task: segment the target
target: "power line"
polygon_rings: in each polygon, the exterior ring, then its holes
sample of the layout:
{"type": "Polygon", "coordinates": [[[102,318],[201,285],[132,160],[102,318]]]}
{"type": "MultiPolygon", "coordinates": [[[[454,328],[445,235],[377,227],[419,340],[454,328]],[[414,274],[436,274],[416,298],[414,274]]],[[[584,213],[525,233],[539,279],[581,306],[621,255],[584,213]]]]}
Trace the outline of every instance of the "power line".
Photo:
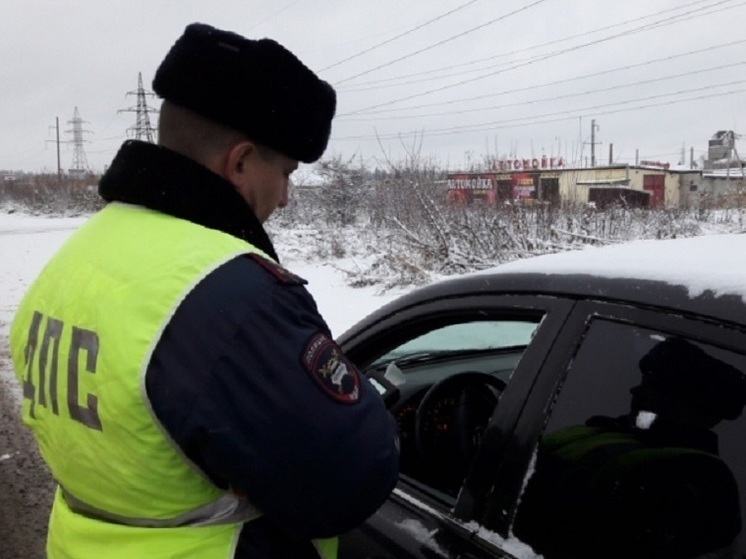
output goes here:
{"type": "MultiPolygon", "coordinates": [[[[588,114],[587,112],[630,103],[640,102],[668,96],[677,95],[742,83],[746,83],[746,79],[715,85],[710,85],[677,92],[582,108],[578,109],[510,119],[483,123],[430,130],[427,134],[433,136],[447,135],[471,132],[484,131],[499,128],[545,124],[567,120],[577,119],[581,114],[586,117],[595,117],[618,113],[669,105],[746,92],[746,89],[738,89],[724,92],[681,99],[674,99],[651,104],[602,111],[588,114]]],[[[394,139],[409,136],[423,134],[422,130],[405,132],[339,137],[333,139],[339,141],[385,139],[394,139]]]]}
{"type": "MultiPolygon", "coordinates": [[[[725,69],[745,65],[746,60],[714,67],[710,67],[697,70],[692,70],[682,73],[629,83],[621,85],[616,85],[580,92],[522,101],[514,103],[508,103],[490,107],[481,107],[443,112],[437,112],[405,116],[399,116],[355,118],[340,118],[347,122],[365,122],[387,120],[401,120],[405,118],[419,118],[470,113],[477,112],[483,113],[487,111],[527,105],[577,97],[643,85],[725,69]]],[[[710,85],[712,87],[718,87],[718,84],[710,85]]]]}
{"type": "MultiPolygon", "coordinates": [[[[564,54],[618,38],[622,36],[626,36],[649,30],[656,27],[671,25],[675,23],[680,23],[676,19],[713,6],[709,6],[666,19],[661,20],[619,33],[549,53],[536,57],[524,63],[515,64],[508,67],[472,78],[421,92],[397,99],[353,111],[340,116],[345,116],[362,113],[371,110],[438,92],[457,87],[518,68],[523,67],[564,54]]],[[[721,0],[716,4],[721,4],[731,0],[721,0]]]]}
{"type": "Polygon", "coordinates": [[[274,12],[262,20],[257,22],[249,27],[248,26],[247,31],[254,29],[270,20],[292,7],[304,0],[296,0],[278,10],[274,12]]]}
{"type": "MultiPolygon", "coordinates": [[[[746,42],[745,39],[708,47],[637,63],[577,76],[501,91],[445,101],[410,106],[369,111],[365,113],[373,115],[404,111],[411,111],[426,108],[449,105],[471,101],[502,96],[507,94],[524,92],[590,78],[641,67],[661,62],[668,62],[672,60],[723,48],[728,48],[746,42]]],[[[339,115],[338,119],[344,117],[349,115],[339,115]]]]}
{"type": "Polygon", "coordinates": [[[473,28],[416,51],[375,67],[336,82],[334,85],[336,86],[340,84],[370,73],[422,53],[437,47],[473,32],[508,18],[509,17],[518,14],[546,1],[547,0],[536,0],[535,2],[473,28]]]}
{"type": "MultiPolygon", "coordinates": [[[[469,61],[453,64],[439,68],[392,77],[379,79],[374,81],[364,82],[353,85],[340,87],[341,90],[358,92],[376,89],[383,83],[440,72],[493,60],[497,58],[503,58],[557,44],[626,25],[699,4],[711,1],[712,0],[695,0],[694,2],[631,19],[611,25],[565,37],[544,43],[514,50],[509,52],[469,61]]],[[[461,75],[474,72],[481,69],[471,69],[435,77],[430,79],[439,79],[461,75]]],[[[392,84],[393,86],[408,85],[429,81],[429,79],[416,80],[392,84]]],[[[713,6],[708,6],[701,9],[706,9],[713,6]]],[[[530,57],[523,60],[531,60],[530,57]]]]}
{"type": "MultiPolygon", "coordinates": [[[[556,116],[574,112],[576,117],[578,112],[585,114],[590,111],[632,103],[640,102],[667,97],[706,90],[710,90],[714,87],[721,87],[738,84],[746,83],[746,80],[738,80],[714,85],[709,84],[705,86],[683,90],[677,92],[661,94],[611,103],[596,105],[573,111],[558,111],[553,113],[549,113],[535,117],[521,117],[507,120],[495,121],[488,123],[480,123],[480,126],[486,126],[488,129],[494,125],[500,125],[506,122],[517,122],[531,118],[539,118],[556,116]]],[[[706,98],[711,96],[701,96],[690,99],[673,100],[657,104],[640,106],[634,108],[646,108],[668,103],[676,103],[691,100],[696,100],[706,98]]],[[[473,128],[469,126],[451,127],[440,131],[446,131],[467,130],[473,128]]],[[[621,109],[604,112],[599,114],[611,114],[626,111],[631,109],[621,109]]],[[[729,93],[736,93],[746,90],[735,90],[729,93]]],[[[598,116],[598,114],[591,114],[585,116],[598,116]]],[[[723,94],[713,94],[712,96],[717,96],[723,94]]]]}
{"type": "Polygon", "coordinates": [[[386,40],[355,54],[321,69],[320,72],[325,71],[363,55],[412,33],[448,16],[465,8],[480,0],[471,0],[449,11],[423,23],[398,35],[386,40]]]}
{"type": "MultiPolygon", "coordinates": [[[[540,61],[583,48],[611,40],[619,37],[633,34],[648,30],[663,25],[670,25],[674,23],[680,23],[674,19],[712,7],[711,5],[703,8],[675,16],[673,18],[661,20],[630,30],[613,35],[594,40],[584,44],[578,45],[536,57],[524,63],[520,63],[467,80],[463,80],[452,84],[429,90],[391,101],[382,103],[338,116],[344,116],[366,112],[373,109],[382,107],[452,88],[476,81],[515,69],[533,64],[540,61]]],[[[721,0],[716,4],[721,4],[731,0],[721,0]]]]}

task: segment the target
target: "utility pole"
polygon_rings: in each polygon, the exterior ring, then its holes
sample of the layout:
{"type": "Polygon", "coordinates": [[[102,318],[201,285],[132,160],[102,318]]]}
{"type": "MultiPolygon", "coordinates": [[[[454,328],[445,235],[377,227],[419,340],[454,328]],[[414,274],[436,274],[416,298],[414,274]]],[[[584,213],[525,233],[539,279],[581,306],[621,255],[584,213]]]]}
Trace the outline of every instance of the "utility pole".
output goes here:
{"type": "Polygon", "coordinates": [[[88,122],[81,119],[77,105],[74,110],[74,115],[72,120],[68,121],[68,124],[72,124],[72,130],[65,131],[74,135],[72,141],[74,148],[72,167],[70,170],[71,174],[82,176],[90,169],[83,145],[86,141],[83,136],[84,133],[90,133],[91,131],[83,129],[83,124],[88,122]]]}
{"type": "MultiPolygon", "coordinates": [[[[591,167],[596,167],[595,148],[596,143],[595,138],[595,132],[601,128],[596,124],[595,118],[591,122],[591,167]]],[[[600,141],[599,144],[600,146],[600,141]]]]}
{"type": "MultiPolygon", "coordinates": [[[[60,147],[59,124],[59,117],[56,117],[56,123],[55,127],[56,131],[56,143],[57,163],[57,167],[58,181],[62,181],[62,172],[60,154],[60,147]]],[[[45,140],[48,142],[53,140],[45,140]]]]}
{"type": "MultiPolygon", "coordinates": [[[[583,142],[583,145],[590,143],[591,147],[591,159],[590,166],[595,168],[596,164],[596,158],[595,147],[597,144],[600,145],[603,143],[596,141],[596,131],[600,129],[596,122],[594,118],[591,122],[591,138],[590,142],[583,142]]],[[[587,158],[586,160],[586,166],[587,164],[587,158]]]]}
{"type": "Polygon", "coordinates": [[[56,117],[56,140],[57,156],[57,160],[58,180],[61,181],[62,179],[61,156],[60,158],[60,147],[59,124],[59,117],[56,117]]]}
{"type": "Polygon", "coordinates": [[[138,85],[137,90],[128,92],[127,95],[136,95],[136,106],[119,110],[118,113],[127,112],[136,112],[136,124],[127,129],[128,135],[133,135],[135,139],[145,141],[150,143],[154,143],[154,135],[157,131],[150,123],[149,113],[156,113],[159,111],[147,105],[147,96],[154,96],[154,92],[146,91],[143,86],[141,72],[138,75],[138,85]]]}

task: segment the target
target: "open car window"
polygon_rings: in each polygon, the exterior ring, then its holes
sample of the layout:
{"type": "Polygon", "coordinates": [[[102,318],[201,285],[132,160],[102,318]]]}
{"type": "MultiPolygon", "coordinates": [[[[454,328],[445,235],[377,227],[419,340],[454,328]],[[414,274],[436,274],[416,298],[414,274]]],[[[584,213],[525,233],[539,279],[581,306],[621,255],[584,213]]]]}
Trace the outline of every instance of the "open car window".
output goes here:
{"type": "Polygon", "coordinates": [[[372,359],[365,371],[382,370],[393,365],[402,373],[405,380],[398,399],[390,408],[399,426],[401,449],[400,470],[403,480],[450,506],[454,504],[487,425],[495,410],[501,395],[542,321],[543,312],[529,312],[517,317],[515,310],[503,313],[483,311],[436,316],[400,325],[397,343],[372,359]]]}

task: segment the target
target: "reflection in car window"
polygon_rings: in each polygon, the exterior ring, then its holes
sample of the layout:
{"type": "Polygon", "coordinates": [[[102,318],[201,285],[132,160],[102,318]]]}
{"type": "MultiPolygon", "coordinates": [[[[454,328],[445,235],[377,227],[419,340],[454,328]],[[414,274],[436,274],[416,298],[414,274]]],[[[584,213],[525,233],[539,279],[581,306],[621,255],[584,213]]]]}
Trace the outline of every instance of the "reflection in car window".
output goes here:
{"type": "Polygon", "coordinates": [[[404,343],[393,350],[379,357],[373,365],[414,355],[436,354],[442,352],[464,352],[525,346],[529,343],[538,325],[535,321],[477,321],[448,325],[428,332],[404,343]]]}
{"type": "Polygon", "coordinates": [[[548,559],[606,557],[694,558],[699,557],[743,557],[746,547],[741,537],[746,483],[746,420],[743,411],[746,401],[746,356],[730,351],[659,332],[597,319],[592,324],[573,361],[538,449],[513,525],[514,534],[548,559]]]}

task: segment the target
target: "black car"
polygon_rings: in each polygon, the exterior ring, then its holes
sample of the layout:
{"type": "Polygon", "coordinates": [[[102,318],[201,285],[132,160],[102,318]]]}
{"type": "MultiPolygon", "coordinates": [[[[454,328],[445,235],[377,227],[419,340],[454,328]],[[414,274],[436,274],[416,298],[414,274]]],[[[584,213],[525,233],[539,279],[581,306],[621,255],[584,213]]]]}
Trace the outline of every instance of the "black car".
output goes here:
{"type": "Polygon", "coordinates": [[[418,289],[368,316],[338,339],[346,354],[376,383],[386,374],[389,406],[399,425],[401,447],[400,482],[387,502],[359,529],[342,537],[340,559],[535,557],[555,558],[650,557],[746,557],[746,413],[746,235],[734,234],[661,241],[642,241],[526,259],[418,289]]]}

